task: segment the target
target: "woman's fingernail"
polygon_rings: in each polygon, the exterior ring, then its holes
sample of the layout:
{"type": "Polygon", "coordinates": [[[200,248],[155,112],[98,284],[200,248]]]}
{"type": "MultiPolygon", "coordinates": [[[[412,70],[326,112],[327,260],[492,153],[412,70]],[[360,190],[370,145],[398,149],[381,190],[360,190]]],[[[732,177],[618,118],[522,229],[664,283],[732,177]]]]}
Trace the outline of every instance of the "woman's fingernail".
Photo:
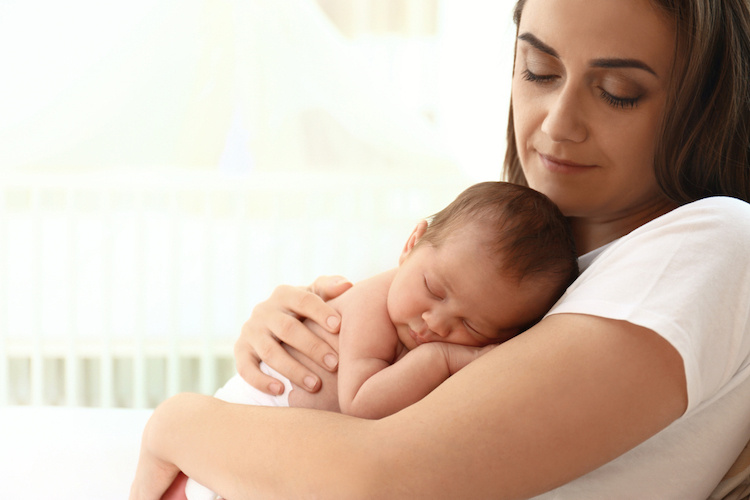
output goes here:
{"type": "Polygon", "coordinates": [[[328,354],[323,357],[325,365],[331,369],[332,369],[336,368],[338,361],[337,357],[332,354],[328,354]]]}
{"type": "Polygon", "coordinates": [[[282,384],[274,382],[274,383],[269,384],[268,389],[269,387],[269,391],[275,395],[281,395],[283,392],[284,388],[282,384]]]}
{"type": "Polygon", "coordinates": [[[331,328],[338,328],[340,321],[338,317],[334,316],[329,316],[326,321],[327,325],[331,328]]]}
{"type": "Polygon", "coordinates": [[[317,383],[316,377],[308,376],[304,378],[304,383],[306,387],[310,389],[314,389],[317,383]]]}

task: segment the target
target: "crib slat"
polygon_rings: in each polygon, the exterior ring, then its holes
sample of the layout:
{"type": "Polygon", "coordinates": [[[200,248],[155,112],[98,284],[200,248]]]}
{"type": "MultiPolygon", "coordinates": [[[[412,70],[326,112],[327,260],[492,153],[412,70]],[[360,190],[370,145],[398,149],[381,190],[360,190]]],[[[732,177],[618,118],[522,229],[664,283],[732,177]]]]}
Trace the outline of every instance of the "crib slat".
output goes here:
{"type": "Polygon", "coordinates": [[[32,254],[33,264],[31,281],[32,291],[32,297],[36,297],[32,305],[31,333],[32,337],[32,350],[30,358],[31,370],[30,374],[31,382],[31,405],[44,405],[44,370],[42,317],[43,303],[42,268],[42,219],[40,199],[41,195],[39,187],[31,191],[32,254]]]}
{"type": "Polygon", "coordinates": [[[7,337],[9,333],[9,323],[7,315],[8,293],[7,278],[9,271],[9,260],[7,255],[8,241],[9,240],[8,231],[7,213],[8,207],[5,190],[0,190],[0,406],[8,405],[10,401],[10,385],[8,354],[7,337]]]}
{"type": "Polygon", "coordinates": [[[101,352],[99,356],[99,393],[100,405],[105,408],[110,408],[114,406],[114,368],[112,338],[114,330],[113,307],[114,303],[113,290],[114,250],[113,199],[116,192],[112,189],[107,189],[102,194],[101,203],[102,231],[103,264],[102,275],[103,308],[102,315],[102,327],[99,333],[102,340],[101,352]]]}
{"type": "Polygon", "coordinates": [[[133,407],[138,408],[147,408],[147,387],[145,355],[145,335],[146,326],[145,322],[146,312],[146,266],[144,233],[146,233],[144,193],[139,191],[135,196],[135,205],[136,229],[134,250],[135,254],[136,292],[134,336],[133,371],[133,407]]]}
{"type": "Polygon", "coordinates": [[[178,211],[178,197],[176,191],[171,191],[168,197],[169,237],[168,241],[170,258],[169,281],[169,302],[167,368],[166,379],[166,397],[172,396],[180,392],[180,362],[179,339],[180,312],[179,307],[181,292],[179,284],[181,264],[180,239],[180,223],[178,211]]]}
{"type": "Polygon", "coordinates": [[[203,297],[203,306],[204,312],[203,316],[202,349],[200,360],[200,392],[204,394],[212,394],[215,390],[215,362],[213,350],[212,327],[215,321],[214,305],[213,260],[214,245],[212,235],[211,220],[215,210],[211,190],[203,193],[204,203],[204,210],[201,223],[201,229],[203,252],[203,259],[202,263],[204,280],[203,297]]]}
{"type": "Polygon", "coordinates": [[[248,272],[249,246],[248,242],[249,236],[245,216],[247,213],[247,198],[238,192],[234,193],[235,201],[234,226],[238,233],[236,257],[236,270],[235,307],[236,312],[234,324],[237,325],[238,334],[240,327],[246,318],[241,317],[242,311],[248,311],[251,306],[248,294],[247,276],[248,272]]]}
{"type": "Polygon", "coordinates": [[[70,190],[66,194],[68,261],[68,317],[66,337],[68,346],[65,358],[65,370],[64,391],[65,401],[68,406],[77,406],[81,403],[78,396],[79,392],[78,348],[77,331],[77,286],[78,281],[77,264],[77,250],[76,217],[74,203],[74,191],[70,190]]]}
{"type": "Polygon", "coordinates": [[[0,404],[48,404],[149,407],[160,402],[154,397],[170,396],[183,390],[213,393],[220,383],[218,368],[232,370],[221,359],[232,359],[232,345],[255,300],[262,300],[278,282],[306,283],[319,274],[340,272],[355,280],[368,275],[346,271],[359,267],[394,263],[402,241],[416,218],[434,212],[456,193],[456,186],[420,185],[400,187],[377,177],[370,183],[351,183],[344,175],[323,178],[262,178],[236,183],[217,178],[177,184],[162,178],[135,183],[128,178],[22,178],[11,188],[22,195],[10,214],[2,211],[2,203],[10,203],[6,185],[0,186],[0,275],[16,271],[8,259],[28,249],[22,262],[31,272],[27,281],[32,297],[30,313],[16,314],[10,304],[8,284],[0,277],[0,404]],[[50,288],[48,262],[62,263],[54,276],[67,279],[58,304],[56,281],[50,288]],[[81,302],[92,284],[100,293],[95,309],[81,302]],[[51,306],[61,306],[65,315],[57,326],[50,317],[51,306]],[[150,252],[157,248],[166,268],[154,270],[150,252]],[[15,240],[9,232],[21,221],[25,237],[15,240]],[[55,262],[45,245],[59,246],[61,259],[55,262]],[[91,244],[97,253],[89,266],[86,253],[91,244]],[[185,322],[187,308],[200,324],[185,322]],[[164,235],[152,230],[166,220],[164,235]],[[197,203],[183,206],[181,193],[197,203]],[[23,324],[23,331],[7,332],[18,324],[23,324]],[[397,245],[385,234],[397,233],[397,245]],[[61,334],[43,329],[60,327],[61,334]],[[217,301],[218,292],[229,306],[217,301]],[[227,310],[236,318],[225,319],[227,310]]]}
{"type": "MultiPolygon", "coordinates": [[[[10,396],[9,398],[10,386],[7,340],[6,337],[3,333],[0,333],[0,407],[10,404],[10,396]]],[[[4,332],[8,330],[3,330],[4,332]]]]}

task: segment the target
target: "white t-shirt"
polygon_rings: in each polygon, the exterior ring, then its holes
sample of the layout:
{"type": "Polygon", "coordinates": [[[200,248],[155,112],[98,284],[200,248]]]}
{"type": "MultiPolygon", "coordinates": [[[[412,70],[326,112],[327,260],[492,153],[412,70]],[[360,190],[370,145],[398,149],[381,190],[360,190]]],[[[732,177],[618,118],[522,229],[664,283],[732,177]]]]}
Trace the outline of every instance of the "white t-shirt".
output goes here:
{"type": "Polygon", "coordinates": [[[581,267],[586,269],[548,314],[577,313],[627,321],[653,330],[672,344],[682,356],[687,383],[688,407],[684,415],[664,430],[619,458],[564,486],[535,498],[547,500],[575,499],[705,500],[723,476],[750,438],[750,204],[728,197],[713,197],[685,205],[644,225],[590,256],[581,256],[581,267]]]}

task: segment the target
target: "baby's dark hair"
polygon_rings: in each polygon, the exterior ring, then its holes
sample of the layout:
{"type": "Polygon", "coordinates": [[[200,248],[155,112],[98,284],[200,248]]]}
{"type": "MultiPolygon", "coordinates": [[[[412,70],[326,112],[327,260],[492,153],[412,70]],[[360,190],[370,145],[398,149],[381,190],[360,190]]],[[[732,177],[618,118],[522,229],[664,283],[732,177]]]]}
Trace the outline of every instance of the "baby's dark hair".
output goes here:
{"type": "Polygon", "coordinates": [[[482,224],[487,237],[486,244],[492,256],[497,257],[497,271],[519,280],[536,279],[549,280],[557,299],[578,276],[577,254],[569,222],[554,203],[545,195],[528,187],[504,182],[483,182],[470,187],[463,192],[449,205],[429,219],[429,226],[419,242],[439,246],[456,229],[470,223],[482,224]]]}

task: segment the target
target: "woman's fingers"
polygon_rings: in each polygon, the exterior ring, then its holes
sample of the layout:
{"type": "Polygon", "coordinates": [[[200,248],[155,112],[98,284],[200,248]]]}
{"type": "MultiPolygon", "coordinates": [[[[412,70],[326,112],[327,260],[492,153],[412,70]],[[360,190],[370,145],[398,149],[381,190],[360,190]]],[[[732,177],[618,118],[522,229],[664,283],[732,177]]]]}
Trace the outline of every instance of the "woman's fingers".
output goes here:
{"type": "Polygon", "coordinates": [[[262,372],[259,365],[263,361],[297,385],[305,388],[312,392],[319,390],[321,385],[319,377],[291,356],[281,344],[282,341],[301,352],[323,368],[333,371],[337,368],[338,358],[336,351],[327,343],[304,326],[298,318],[297,314],[309,314],[326,323],[324,327],[329,330],[338,331],[338,314],[318,297],[302,289],[284,285],[277,288],[268,300],[257,305],[243,327],[234,348],[237,371],[249,384],[266,393],[278,395],[284,392],[284,386],[282,382],[262,372]]]}
{"type": "Polygon", "coordinates": [[[234,346],[235,366],[238,374],[249,384],[259,390],[272,395],[280,395],[283,391],[283,384],[278,380],[263,373],[260,369],[260,358],[256,355],[254,350],[251,345],[245,342],[242,334],[234,346]]]}
{"type": "Polygon", "coordinates": [[[345,291],[352,287],[352,283],[342,276],[321,276],[316,279],[311,287],[311,292],[317,295],[324,301],[327,301],[339,296],[345,291]]]}
{"type": "MultiPolygon", "coordinates": [[[[285,315],[279,317],[274,330],[278,339],[299,351],[319,365],[329,371],[336,371],[338,363],[338,352],[319,336],[313,333],[308,327],[292,316],[285,315]]],[[[269,353],[259,353],[260,357],[270,366],[283,373],[273,362],[271,356],[277,354],[277,350],[269,345],[269,353]]],[[[338,329],[338,318],[336,317],[336,329],[338,329]]],[[[286,354],[286,349],[282,349],[286,354]]]]}
{"type": "Polygon", "coordinates": [[[320,389],[321,383],[319,377],[291,356],[281,344],[289,345],[326,370],[336,371],[338,363],[338,355],[335,349],[304,325],[299,318],[306,318],[332,333],[338,333],[341,321],[338,312],[324,301],[337,296],[352,285],[342,277],[328,276],[319,278],[308,288],[279,285],[267,300],[257,305],[243,327],[234,348],[237,371],[249,384],[269,394],[280,394],[284,391],[282,382],[262,372],[260,368],[261,360],[288,378],[297,385],[314,392],[320,389]]]}
{"type": "Polygon", "coordinates": [[[261,391],[274,395],[281,395],[284,391],[284,385],[282,381],[268,375],[260,370],[260,363],[263,358],[267,364],[286,376],[293,382],[302,387],[310,387],[311,392],[317,391],[320,387],[320,383],[318,377],[289,355],[286,351],[278,342],[271,339],[262,344],[261,350],[263,357],[255,352],[251,345],[243,343],[242,336],[235,344],[235,355],[237,371],[244,380],[261,391]]]}
{"type": "Polygon", "coordinates": [[[307,318],[331,333],[338,333],[340,325],[340,316],[337,311],[316,294],[307,290],[294,287],[283,286],[277,287],[277,291],[287,299],[282,302],[287,304],[287,314],[282,316],[272,315],[279,323],[269,326],[281,340],[297,348],[286,335],[300,334],[297,324],[301,324],[299,318],[307,318]],[[285,321],[292,318],[294,322],[285,321]]]}

